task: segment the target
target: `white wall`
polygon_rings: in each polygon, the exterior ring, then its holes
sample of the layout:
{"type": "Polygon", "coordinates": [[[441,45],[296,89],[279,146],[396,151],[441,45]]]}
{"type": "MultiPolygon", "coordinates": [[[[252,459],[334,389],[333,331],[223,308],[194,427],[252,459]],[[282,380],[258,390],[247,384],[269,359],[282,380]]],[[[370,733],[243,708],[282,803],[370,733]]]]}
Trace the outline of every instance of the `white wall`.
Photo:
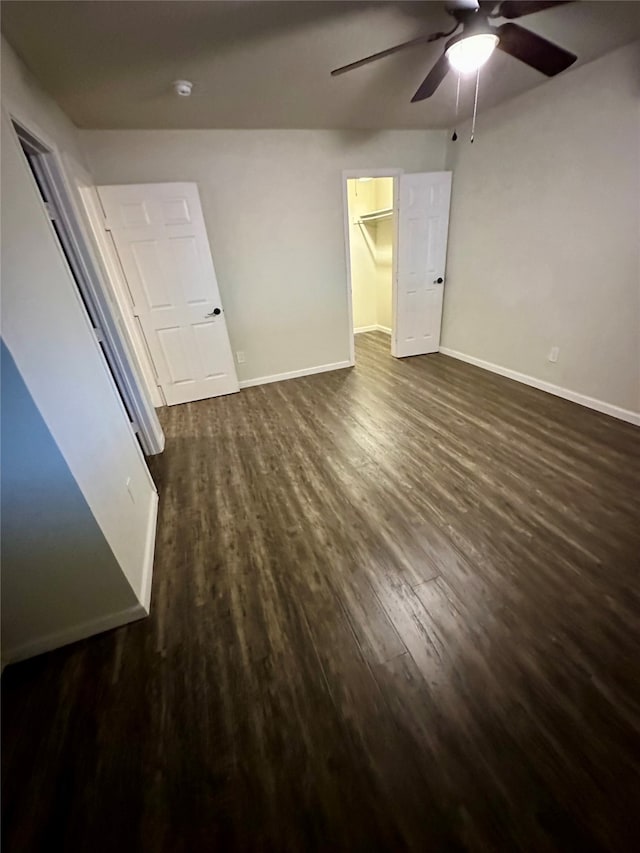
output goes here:
{"type": "Polygon", "coordinates": [[[176,181],[198,182],[233,350],[244,350],[247,362],[237,368],[241,381],[328,364],[342,363],[349,359],[349,328],[342,198],[342,170],[400,168],[410,171],[442,170],[445,161],[446,133],[439,131],[338,132],[327,131],[214,130],[210,131],[82,131],[79,136],[98,184],[176,181]]]}
{"type": "MultiPolygon", "coordinates": [[[[145,598],[149,576],[145,574],[156,493],[127,417],[65,261],[61,253],[6,111],[10,110],[46,135],[63,157],[83,157],[76,144],[76,131],[52,102],[31,81],[8,45],[2,42],[2,336],[29,393],[95,521],[93,544],[96,561],[87,565],[85,549],[75,554],[79,563],[59,562],[52,571],[42,572],[36,565],[41,558],[36,540],[32,541],[34,568],[30,593],[44,603],[57,585],[65,586],[68,577],[81,571],[93,576],[97,607],[107,619],[113,602],[102,596],[106,567],[112,557],[140,600],[145,598]]],[[[53,611],[58,623],[34,621],[21,627],[19,641],[34,648],[48,636],[75,635],[96,615],[75,611],[53,611]]],[[[28,560],[15,564],[5,559],[2,566],[4,587],[11,589],[11,572],[23,572],[28,560]]],[[[51,491],[42,490],[41,503],[32,506],[34,514],[46,515],[50,511],[51,491]]],[[[17,634],[5,641],[3,653],[10,658],[17,634]]],[[[84,520],[78,517],[78,535],[81,540],[84,520]]],[[[11,601],[4,598],[5,614],[11,610],[11,601]]]]}
{"type": "Polygon", "coordinates": [[[375,180],[363,181],[351,178],[347,182],[352,298],[353,324],[354,330],[367,328],[377,325],[377,272],[375,235],[376,227],[374,223],[358,224],[357,220],[364,214],[371,213],[376,207],[375,180]]]}
{"type": "Polygon", "coordinates": [[[2,487],[1,493],[2,633],[3,660],[15,660],[91,633],[121,623],[122,619],[110,620],[114,613],[132,618],[143,614],[133,590],[119,567],[62,455],[45,424],[26,387],[4,342],[1,357],[2,444],[1,449],[2,487]]]}
{"type": "Polygon", "coordinates": [[[448,165],[454,172],[442,346],[631,411],[640,412],[640,111],[639,107],[640,53],[637,43],[552,80],[483,114],[481,101],[475,143],[468,143],[468,127],[460,130],[458,142],[450,143],[448,165]],[[551,346],[561,347],[556,365],[546,359],[551,346]]]}
{"type": "Polygon", "coordinates": [[[347,183],[348,197],[353,321],[354,329],[368,329],[373,326],[391,330],[392,322],[392,267],[394,228],[394,218],[373,220],[365,224],[358,224],[357,220],[362,216],[375,211],[393,207],[393,177],[383,177],[367,180],[349,179],[347,183]]]}
{"type": "Polygon", "coordinates": [[[82,165],[86,166],[85,158],[80,146],[77,129],[57,105],[42,89],[17,56],[3,36],[0,41],[1,82],[2,102],[4,107],[18,107],[21,117],[47,133],[66,154],[82,165]]]}
{"type": "Polygon", "coordinates": [[[392,312],[393,246],[395,223],[393,219],[389,218],[379,222],[376,228],[377,261],[376,270],[377,324],[385,329],[392,329],[392,312]]]}
{"type": "MultiPolygon", "coordinates": [[[[377,221],[376,230],[377,317],[377,324],[386,329],[392,329],[392,310],[393,246],[396,224],[393,217],[377,221]]],[[[393,207],[393,179],[387,178],[381,178],[376,181],[376,209],[385,209],[393,207]]]]}

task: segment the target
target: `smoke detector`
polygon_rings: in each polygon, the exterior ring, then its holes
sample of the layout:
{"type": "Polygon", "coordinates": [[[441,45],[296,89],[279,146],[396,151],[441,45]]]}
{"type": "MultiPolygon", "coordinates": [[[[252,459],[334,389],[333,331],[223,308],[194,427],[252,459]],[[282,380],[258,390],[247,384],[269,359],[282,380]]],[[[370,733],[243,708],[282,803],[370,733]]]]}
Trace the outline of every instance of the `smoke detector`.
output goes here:
{"type": "Polygon", "coordinates": [[[192,94],[193,82],[186,80],[178,80],[173,83],[173,87],[175,92],[178,96],[184,97],[188,97],[192,94]]]}

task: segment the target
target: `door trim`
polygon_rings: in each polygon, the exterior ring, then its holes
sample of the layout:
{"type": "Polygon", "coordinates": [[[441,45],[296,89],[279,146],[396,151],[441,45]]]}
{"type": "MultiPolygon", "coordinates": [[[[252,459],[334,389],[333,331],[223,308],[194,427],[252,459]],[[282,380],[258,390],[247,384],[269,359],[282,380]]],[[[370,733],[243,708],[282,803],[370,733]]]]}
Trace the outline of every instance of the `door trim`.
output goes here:
{"type": "Polygon", "coordinates": [[[394,220],[392,262],[392,311],[391,352],[395,356],[396,326],[398,221],[399,197],[399,178],[405,170],[398,168],[389,168],[385,169],[370,169],[342,170],[342,195],[344,236],[346,267],[346,277],[348,328],[348,348],[349,356],[348,365],[352,367],[355,363],[355,334],[353,326],[353,304],[351,258],[350,247],[350,229],[348,205],[348,180],[356,178],[367,177],[377,178],[388,177],[393,178],[394,220]]]}
{"type": "Polygon", "coordinates": [[[154,408],[166,406],[166,401],[158,384],[152,359],[139,326],[139,319],[134,315],[128,284],[124,276],[111,234],[105,227],[106,220],[94,179],[83,167],[73,161],[68,163],[69,172],[74,182],[88,227],[93,236],[97,252],[96,256],[102,267],[105,279],[109,282],[114,300],[122,318],[125,334],[128,340],[139,371],[139,375],[154,408]]]}
{"type": "MultiPolygon", "coordinates": [[[[164,450],[164,435],[154,408],[133,366],[128,344],[121,335],[117,319],[113,313],[109,295],[85,230],[82,217],[77,209],[72,187],[68,178],[64,160],[55,144],[31,121],[11,106],[6,106],[6,112],[16,141],[25,157],[21,137],[38,150],[41,166],[53,195],[54,206],[65,228],[65,236],[73,252],[79,275],[71,275],[76,283],[77,298],[84,303],[85,316],[91,326],[98,325],[102,333],[104,346],[108,350],[109,358],[96,337],[96,345],[100,348],[105,367],[115,389],[132,432],[136,434],[132,420],[138,425],[138,436],[144,452],[149,455],[160,453],[164,450]]],[[[69,262],[56,234],[56,244],[67,266],[69,262]]],[[[39,202],[46,211],[45,203],[37,192],[39,202]]]]}

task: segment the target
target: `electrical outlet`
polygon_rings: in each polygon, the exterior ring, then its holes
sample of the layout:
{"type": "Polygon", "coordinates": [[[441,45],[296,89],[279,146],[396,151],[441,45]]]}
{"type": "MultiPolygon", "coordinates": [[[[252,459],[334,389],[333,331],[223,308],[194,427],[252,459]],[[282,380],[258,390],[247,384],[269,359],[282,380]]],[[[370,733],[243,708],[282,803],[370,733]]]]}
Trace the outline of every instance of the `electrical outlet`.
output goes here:
{"type": "Polygon", "coordinates": [[[548,357],[549,361],[554,363],[558,361],[559,353],[559,347],[555,346],[550,349],[548,357]]]}
{"type": "Polygon", "coordinates": [[[245,355],[244,351],[237,351],[236,354],[237,363],[240,364],[245,363],[245,355]]]}

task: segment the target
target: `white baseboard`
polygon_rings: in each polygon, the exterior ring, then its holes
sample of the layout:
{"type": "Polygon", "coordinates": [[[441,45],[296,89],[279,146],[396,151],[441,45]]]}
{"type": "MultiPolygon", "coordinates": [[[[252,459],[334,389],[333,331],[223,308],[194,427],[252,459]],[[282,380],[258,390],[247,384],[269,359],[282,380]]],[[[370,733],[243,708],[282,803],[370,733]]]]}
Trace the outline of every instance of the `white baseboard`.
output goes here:
{"type": "Polygon", "coordinates": [[[391,335],[392,329],[378,324],[367,326],[354,328],[354,334],[359,334],[374,331],[379,331],[389,335],[391,335]]]}
{"type": "Polygon", "coordinates": [[[16,662],[60,647],[145,617],[150,613],[150,607],[157,518],[159,501],[158,494],[154,491],[151,497],[147,527],[142,578],[139,602],[126,609],[35,639],[8,651],[3,658],[3,665],[16,662]]]}
{"type": "Polygon", "coordinates": [[[103,616],[95,620],[79,624],[59,632],[41,637],[10,650],[5,653],[3,664],[14,663],[52,650],[94,635],[138,620],[149,615],[142,604],[138,603],[124,610],[103,616]]]}
{"type": "Polygon", "coordinates": [[[140,602],[144,608],[148,615],[150,610],[153,570],[153,563],[155,547],[157,519],[159,502],[158,493],[154,491],[152,495],[146,534],[142,579],[140,594],[140,602]]]}
{"type": "Polygon", "coordinates": [[[440,353],[471,364],[489,371],[530,386],[570,401],[635,425],[640,425],[640,413],[627,410],[609,403],[587,396],[536,378],[466,354],[446,347],[440,347],[440,353]]]}
{"type": "Polygon", "coordinates": [[[266,376],[240,381],[238,386],[242,389],[265,384],[327,372],[352,367],[353,363],[349,361],[343,361],[341,362],[326,364],[284,373],[266,376]]]}

